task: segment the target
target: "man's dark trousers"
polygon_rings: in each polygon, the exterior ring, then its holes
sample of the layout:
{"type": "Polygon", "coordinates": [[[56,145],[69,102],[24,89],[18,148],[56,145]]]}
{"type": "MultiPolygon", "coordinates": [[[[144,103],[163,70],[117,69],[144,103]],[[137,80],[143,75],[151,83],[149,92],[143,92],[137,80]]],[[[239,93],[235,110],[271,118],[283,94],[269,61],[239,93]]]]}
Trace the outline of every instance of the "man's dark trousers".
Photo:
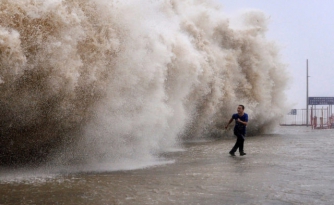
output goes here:
{"type": "Polygon", "coordinates": [[[238,147],[239,148],[239,152],[242,153],[245,151],[243,150],[244,144],[244,137],[245,139],[244,135],[237,131],[234,131],[234,134],[237,136],[237,140],[234,146],[231,151],[232,153],[233,151],[233,153],[237,151],[238,147]]]}

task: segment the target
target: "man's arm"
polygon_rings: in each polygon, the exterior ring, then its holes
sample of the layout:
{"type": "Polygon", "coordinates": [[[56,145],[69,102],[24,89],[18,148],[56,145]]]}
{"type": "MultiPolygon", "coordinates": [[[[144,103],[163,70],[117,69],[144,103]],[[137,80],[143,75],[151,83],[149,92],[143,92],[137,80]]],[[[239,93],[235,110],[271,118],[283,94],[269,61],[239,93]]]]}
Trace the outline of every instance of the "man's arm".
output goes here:
{"type": "Polygon", "coordinates": [[[238,121],[240,123],[245,125],[246,127],[248,123],[247,121],[242,121],[238,118],[237,122],[238,121]]]}
{"type": "Polygon", "coordinates": [[[248,122],[248,116],[245,112],[243,119],[245,121],[241,121],[239,117],[237,120],[238,122],[246,126],[247,126],[248,122]]]}
{"type": "Polygon", "coordinates": [[[229,125],[233,120],[233,118],[231,118],[228,123],[225,127],[226,130],[229,125]]]}

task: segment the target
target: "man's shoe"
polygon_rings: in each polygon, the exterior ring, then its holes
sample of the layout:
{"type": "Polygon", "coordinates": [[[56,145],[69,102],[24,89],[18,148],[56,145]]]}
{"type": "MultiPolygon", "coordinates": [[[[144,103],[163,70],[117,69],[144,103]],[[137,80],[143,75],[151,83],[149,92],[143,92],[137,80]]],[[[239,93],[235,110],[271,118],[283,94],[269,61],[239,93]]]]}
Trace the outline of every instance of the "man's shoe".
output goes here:
{"type": "Polygon", "coordinates": [[[240,152],[240,156],[243,156],[247,154],[243,152],[240,152]]]}
{"type": "Polygon", "coordinates": [[[236,156],[234,152],[230,151],[229,154],[232,156],[236,156]]]}

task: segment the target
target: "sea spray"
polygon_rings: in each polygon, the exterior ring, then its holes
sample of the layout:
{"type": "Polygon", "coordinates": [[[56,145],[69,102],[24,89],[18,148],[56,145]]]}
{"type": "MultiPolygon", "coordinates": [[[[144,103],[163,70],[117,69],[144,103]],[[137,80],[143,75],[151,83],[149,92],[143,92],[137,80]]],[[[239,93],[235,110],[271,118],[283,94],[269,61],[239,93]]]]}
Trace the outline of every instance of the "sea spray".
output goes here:
{"type": "Polygon", "coordinates": [[[251,11],[242,16],[240,20],[243,24],[237,28],[232,27],[219,2],[204,0],[111,1],[97,0],[50,0],[46,1],[4,0],[0,3],[0,64],[1,116],[1,162],[6,163],[25,162],[34,159],[45,159],[46,155],[51,164],[70,165],[104,166],[104,169],[122,169],[135,162],[134,167],[152,163],[160,153],[176,148],[182,139],[219,136],[224,133],[223,128],[238,104],[244,104],[250,117],[248,129],[250,133],[259,132],[276,125],[284,110],[287,81],[286,67],[281,61],[278,48],[275,43],[267,40],[265,36],[267,20],[263,12],[251,11]]]}

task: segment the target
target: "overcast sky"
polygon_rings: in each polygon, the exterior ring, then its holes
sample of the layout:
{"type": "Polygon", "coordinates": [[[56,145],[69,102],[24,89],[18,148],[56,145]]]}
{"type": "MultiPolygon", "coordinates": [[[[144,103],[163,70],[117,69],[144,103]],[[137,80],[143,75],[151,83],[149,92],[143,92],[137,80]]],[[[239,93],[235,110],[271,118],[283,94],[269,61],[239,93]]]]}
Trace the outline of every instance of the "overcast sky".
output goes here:
{"type": "Polygon", "coordinates": [[[250,9],[255,9],[263,11],[270,19],[269,30],[267,34],[268,39],[275,40],[282,48],[281,52],[283,61],[288,64],[288,69],[293,80],[290,86],[290,90],[286,92],[290,102],[294,103],[293,108],[306,108],[306,58],[309,62],[309,97],[334,97],[334,0],[219,0],[224,5],[223,10],[230,14],[233,14],[241,10],[250,9]]]}

